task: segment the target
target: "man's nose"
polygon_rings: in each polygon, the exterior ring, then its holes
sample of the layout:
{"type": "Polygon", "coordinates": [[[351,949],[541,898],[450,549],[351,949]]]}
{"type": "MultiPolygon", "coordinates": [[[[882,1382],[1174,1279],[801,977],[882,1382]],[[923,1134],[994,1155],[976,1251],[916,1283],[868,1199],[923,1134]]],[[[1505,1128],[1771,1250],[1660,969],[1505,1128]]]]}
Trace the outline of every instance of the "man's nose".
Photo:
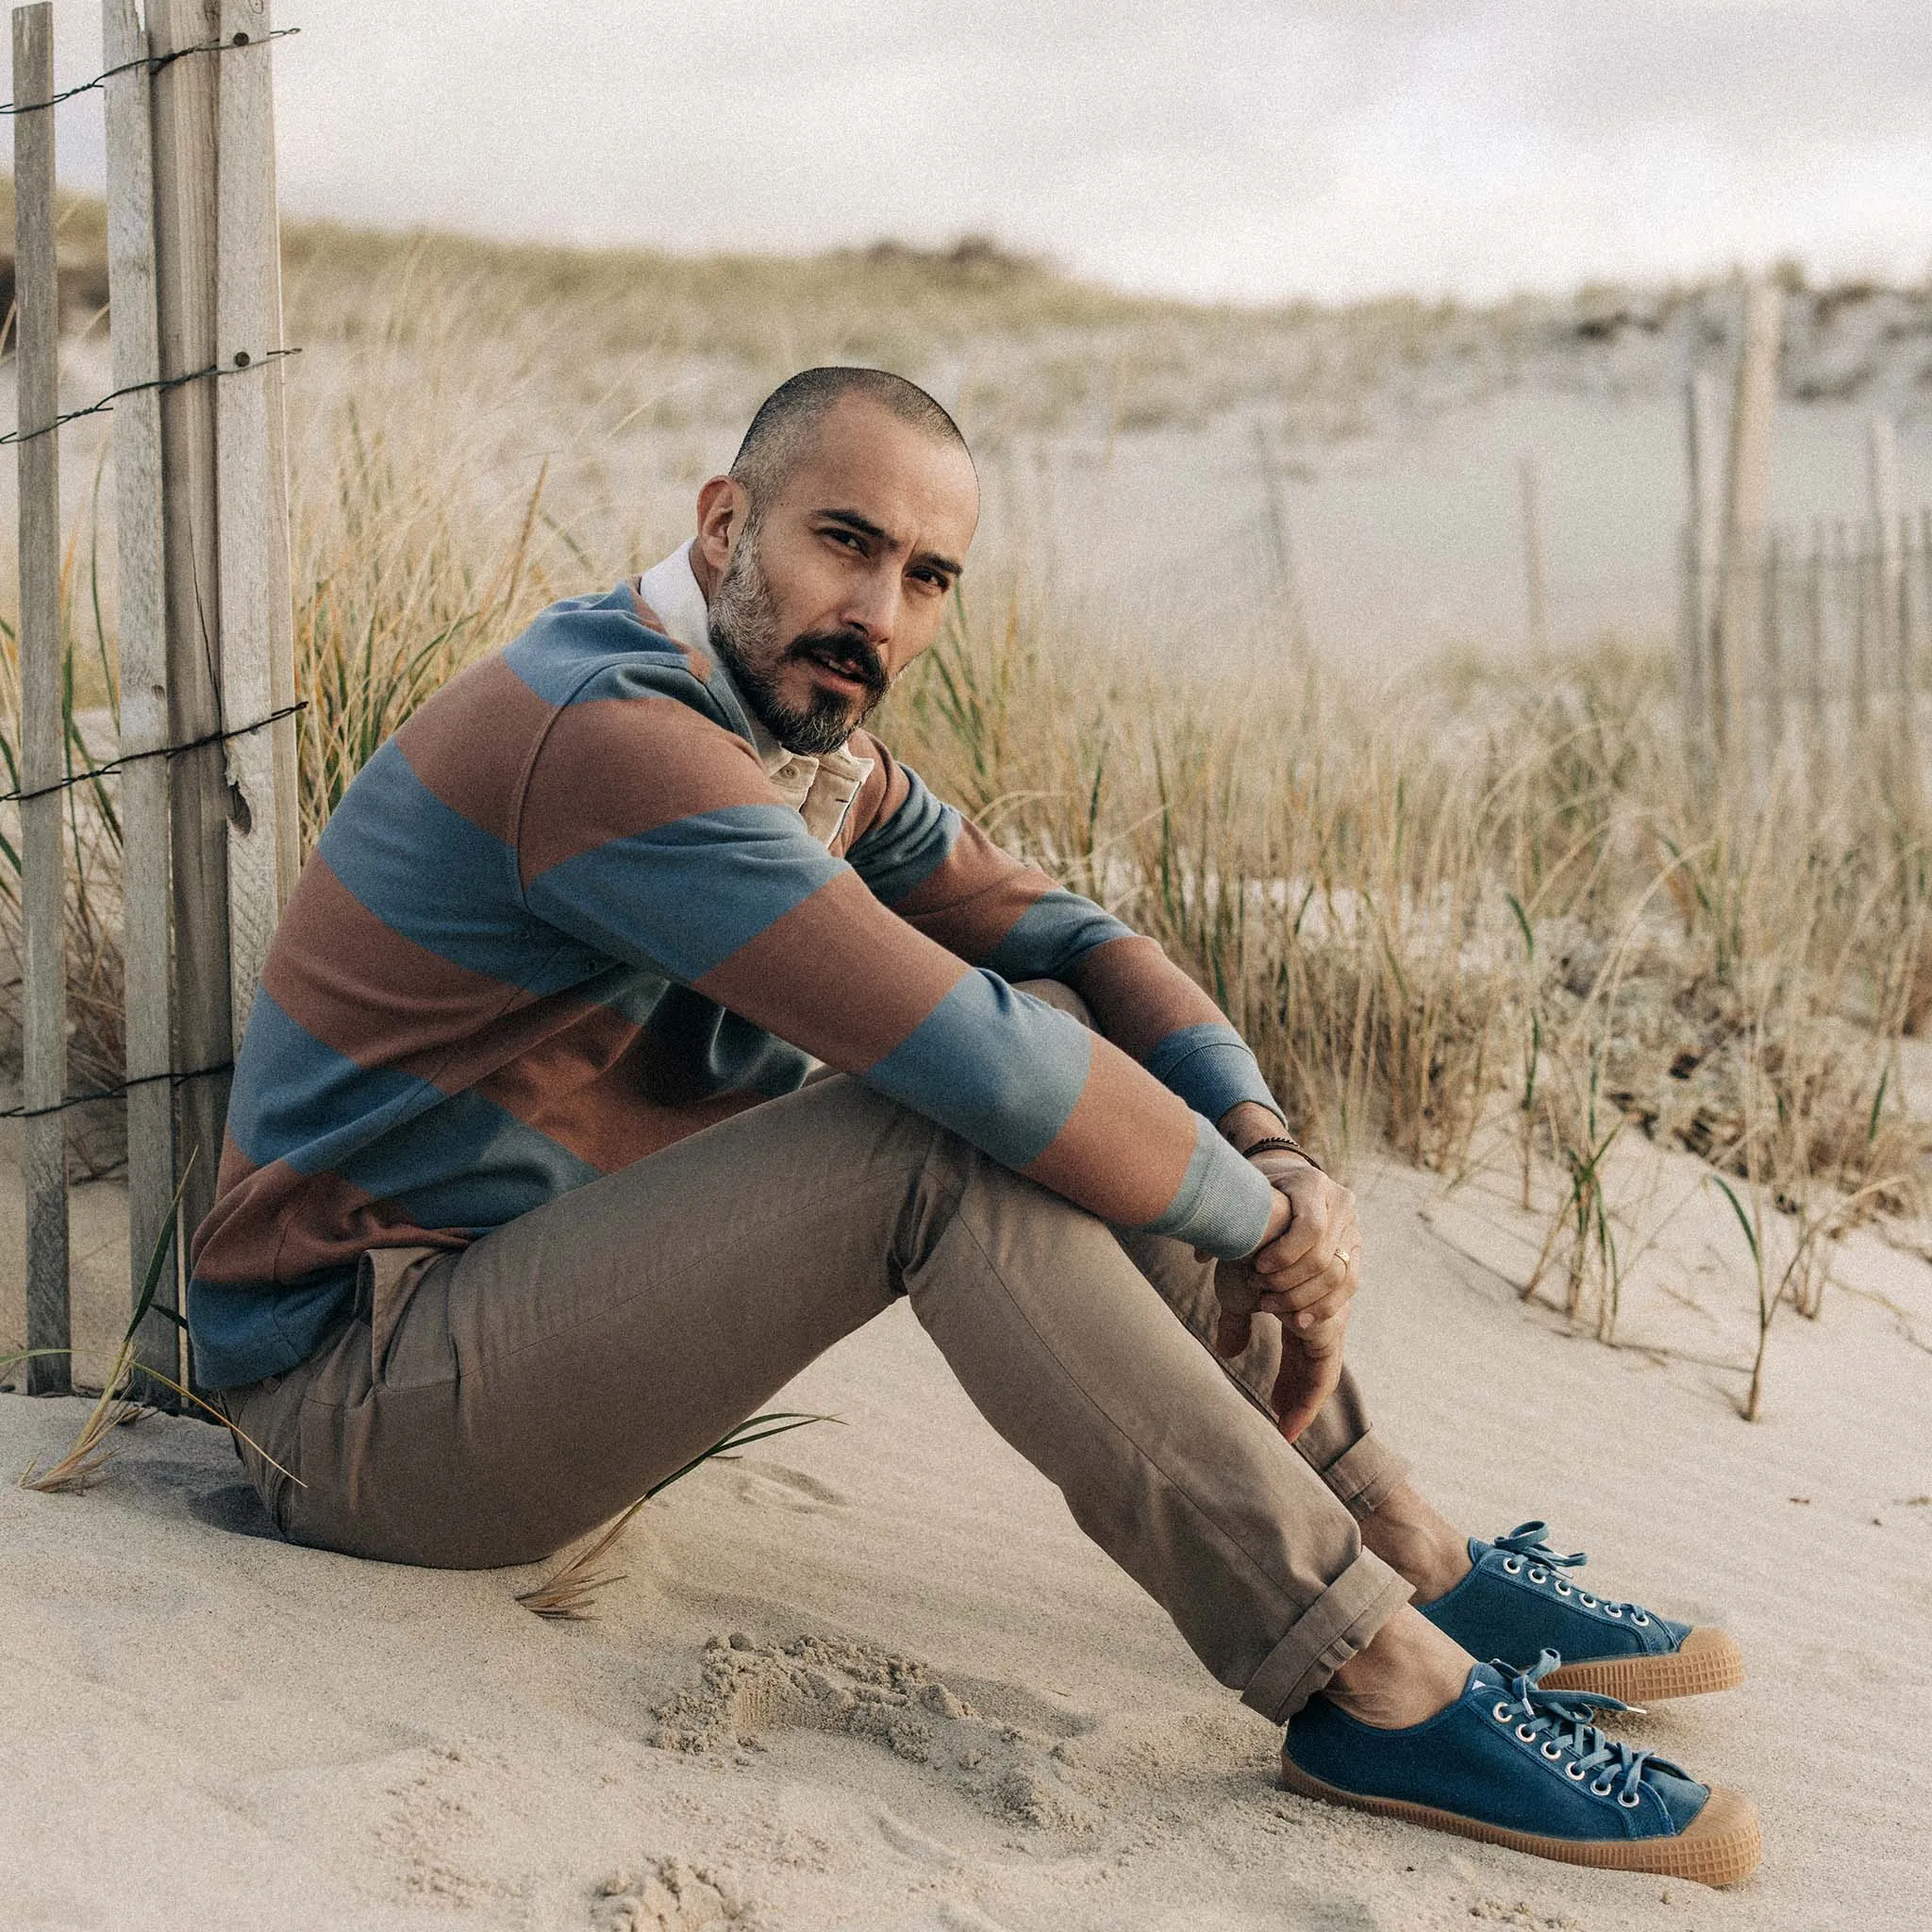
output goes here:
{"type": "Polygon", "coordinates": [[[900,608],[902,593],[897,568],[868,572],[851,587],[841,614],[841,621],[864,634],[874,646],[883,649],[891,641],[900,608]]]}

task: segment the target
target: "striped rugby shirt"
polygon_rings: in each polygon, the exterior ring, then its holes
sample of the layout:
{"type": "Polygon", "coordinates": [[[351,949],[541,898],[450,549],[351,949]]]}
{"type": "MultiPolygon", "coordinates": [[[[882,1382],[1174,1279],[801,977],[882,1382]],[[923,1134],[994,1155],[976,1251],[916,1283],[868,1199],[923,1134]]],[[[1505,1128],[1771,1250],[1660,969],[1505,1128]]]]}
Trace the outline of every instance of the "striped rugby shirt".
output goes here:
{"type": "MultiPolygon", "coordinates": [[[[200,1378],[223,1389],[285,1371],[307,1357],[353,1309],[358,1259],[372,1247],[459,1247],[561,1193],[802,1083],[817,1059],[843,1070],[1112,1224],[1157,1230],[1229,1257],[1252,1251],[1269,1218],[1270,1184],[1210,1124],[1242,1099],[1278,1109],[1249,1050],[1208,996],[1148,939],[1003,852],[863,731],[825,760],[789,759],[752,721],[694,617],[667,621],[630,584],[552,606],[510,646],[469,668],[423,706],[358,774],[325,830],[273,941],[235,1071],[216,1203],[194,1238],[188,1311],[200,1378]],[[1062,979],[1085,997],[1104,1038],[1009,984],[1034,976],[1062,979]]],[[[688,608],[697,587],[682,552],[642,580],[646,595],[668,584],[688,608]]]]}

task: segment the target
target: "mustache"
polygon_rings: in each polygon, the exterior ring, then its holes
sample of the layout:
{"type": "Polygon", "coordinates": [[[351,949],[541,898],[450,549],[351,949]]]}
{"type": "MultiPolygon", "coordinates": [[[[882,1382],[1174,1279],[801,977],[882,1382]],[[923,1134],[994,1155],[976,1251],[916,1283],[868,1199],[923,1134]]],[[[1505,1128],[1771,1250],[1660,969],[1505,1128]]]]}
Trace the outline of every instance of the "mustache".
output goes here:
{"type": "Polygon", "coordinates": [[[847,628],[831,631],[806,633],[793,640],[784,654],[787,659],[819,659],[831,668],[864,684],[875,701],[886,695],[891,680],[880,655],[862,633],[847,628]]]}

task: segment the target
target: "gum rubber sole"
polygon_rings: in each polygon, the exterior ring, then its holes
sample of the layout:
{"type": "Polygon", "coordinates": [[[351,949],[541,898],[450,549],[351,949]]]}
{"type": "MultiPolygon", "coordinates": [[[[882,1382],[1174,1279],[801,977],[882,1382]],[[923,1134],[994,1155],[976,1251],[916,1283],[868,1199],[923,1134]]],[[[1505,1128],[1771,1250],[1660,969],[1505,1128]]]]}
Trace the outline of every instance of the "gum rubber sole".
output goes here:
{"type": "Polygon", "coordinates": [[[1675,1652],[1591,1660],[1563,1665],[1542,1680],[1543,1688],[1553,1690],[1572,1690],[1602,1693],[1639,1705],[1733,1689],[1745,1680],[1742,1654],[1728,1634],[1710,1625],[1692,1628],[1675,1652]]]}
{"type": "Polygon", "coordinates": [[[1593,1840],[1556,1838],[1517,1831],[1410,1802],[1354,1793],[1330,1786],[1301,1770],[1283,1753],[1282,1785],[1298,1794],[1561,1862],[1684,1879],[1711,1887],[1730,1886],[1750,1874],[1762,1857],[1758,1820],[1747,1799],[1724,1787],[1713,1787],[1702,1810],[1684,1832],[1672,1837],[1593,1840]]]}

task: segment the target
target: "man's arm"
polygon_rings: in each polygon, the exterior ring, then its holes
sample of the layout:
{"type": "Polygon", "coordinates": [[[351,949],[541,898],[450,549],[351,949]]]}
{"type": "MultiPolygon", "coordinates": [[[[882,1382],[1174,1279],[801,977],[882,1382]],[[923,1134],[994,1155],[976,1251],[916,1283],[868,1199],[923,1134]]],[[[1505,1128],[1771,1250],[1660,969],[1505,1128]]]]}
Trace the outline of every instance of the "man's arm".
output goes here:
{"type": "Polygon", "coordinates": [[[1034,978],[1058,979],[1082,995],[1100,1032],[1204,1117],[1220,1124],[1258,1114],[1269,1122],[1267,1133],[1281,1134],[1283,1117],[1251,1051],[1208,995],[1148,937],[1138,934],[1091,901],[1054,885],[1043,874],[1008,855],[874,742],[865,748],[879,762],[878,797],[849,854],[854,867],[878,898],[919,930],[962,958],[1012,982],[1034,978]]]}
{"type": "Polygon", "coordinates": [[[995,1158],[1112,1223],[1170,1234],[1223,1257],[1252,1253],[1274,1210],[1271,1186],[1180,1099],[1111,1043],[964,959],[888,909],[854,871],[817,843],[772,789],[747,745],[674,697],[570,702],[552,724],[525,791],[515,856],[531,914],[604,955],[647,966],[704,994],[951,1129],[995,1158]]]}

